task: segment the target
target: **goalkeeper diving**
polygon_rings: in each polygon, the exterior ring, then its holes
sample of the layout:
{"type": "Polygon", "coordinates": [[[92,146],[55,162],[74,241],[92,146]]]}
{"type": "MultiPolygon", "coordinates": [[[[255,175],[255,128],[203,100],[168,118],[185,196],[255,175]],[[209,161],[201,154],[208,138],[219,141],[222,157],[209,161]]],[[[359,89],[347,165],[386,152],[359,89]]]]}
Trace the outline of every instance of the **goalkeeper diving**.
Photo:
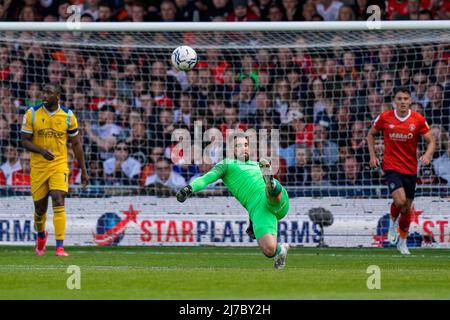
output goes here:
{"type": "Polygon", "coordinates": [[[262,159],[258,162],[249,160],[249,145],[248,138],[243,134],[238,134],[234,139],[234,151],[235,159],[226,158],[217,164],[208,172],[190,183],[177,192],[176,197],[179,202],[184,202],[191,194],[202,190],[220,178],[233,195],[249,213],[250,221],[250,226],[247,232],[250,236],[254,235],[264,255],[270,258],[274,258],[274,268],[279,269],[284,268],[289,245],[278,243],[277,236],[278,221],[285,217],[289,209],[289,198],[286,190],[273,176],[271,165],[268,160],[262,159]]]}

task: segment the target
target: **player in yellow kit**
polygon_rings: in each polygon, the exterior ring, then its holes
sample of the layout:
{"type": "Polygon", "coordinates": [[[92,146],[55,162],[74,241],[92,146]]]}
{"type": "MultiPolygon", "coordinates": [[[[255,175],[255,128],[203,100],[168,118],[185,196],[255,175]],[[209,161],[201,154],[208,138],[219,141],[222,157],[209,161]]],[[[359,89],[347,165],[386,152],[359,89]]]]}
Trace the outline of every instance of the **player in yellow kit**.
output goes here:
{"type": "Polygon", "coordinates": [[[52,198],[54,224],[57,256],[68,256],[63,247],[66,224],[66,216],[64,201],[69,185],[69,173],[67,151],[67,140],[69,136],[75,156],[82,170],[81,179],[83,187],[87,186],[89,179],[86,168],[82,146],[78,134],[78,127],[76,118],[72,111],[59,104],[59,98],[60,90],[58,86],[46,85],[43,91],[43,103],[34,107],[29,108],[24,116],[21,131],[23,147],[30,151],[31,172],[30,176],[31,192],[35,207],[34,220],[36,229],[38,233],[35,250],[35,255],[42,256],[45,252],[48,233],[45,229],[46,215],[48,204],[48,195],[52,198]]]}

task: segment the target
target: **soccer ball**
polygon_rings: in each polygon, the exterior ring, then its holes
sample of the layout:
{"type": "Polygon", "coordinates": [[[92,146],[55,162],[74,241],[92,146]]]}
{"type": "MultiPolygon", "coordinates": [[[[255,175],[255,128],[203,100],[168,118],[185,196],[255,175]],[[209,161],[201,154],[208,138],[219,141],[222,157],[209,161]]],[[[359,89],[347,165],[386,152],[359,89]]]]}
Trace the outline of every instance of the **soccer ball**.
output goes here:
{"type": "Polygon", "coordinates": [[[178,46],[173,52],[171,57],[171,61],[174,67],[179,70],[182,71],[187,71],[192,70],[195,66],[197,62],[197,55],[194,49],[188,46],[178,46]]]}

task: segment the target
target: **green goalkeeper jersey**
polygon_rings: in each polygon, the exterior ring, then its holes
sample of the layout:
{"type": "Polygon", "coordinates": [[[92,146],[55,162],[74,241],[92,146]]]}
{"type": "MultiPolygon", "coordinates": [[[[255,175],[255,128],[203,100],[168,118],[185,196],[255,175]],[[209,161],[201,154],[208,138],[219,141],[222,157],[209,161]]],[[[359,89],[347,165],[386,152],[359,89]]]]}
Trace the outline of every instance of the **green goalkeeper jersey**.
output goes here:
{"type": "Polygon", "coordinates": [[[208,172],[190,183],[194,193],[202,190],[212,183],[219,179],[222,179],[224,184],[233,195],[241,204],[245,208],[250,211],[258,205],[265,197],[265,188],[266,188],[258,162],[249,160],[244,162],[228,158],[226,158],[218,163],[208,172]]]}

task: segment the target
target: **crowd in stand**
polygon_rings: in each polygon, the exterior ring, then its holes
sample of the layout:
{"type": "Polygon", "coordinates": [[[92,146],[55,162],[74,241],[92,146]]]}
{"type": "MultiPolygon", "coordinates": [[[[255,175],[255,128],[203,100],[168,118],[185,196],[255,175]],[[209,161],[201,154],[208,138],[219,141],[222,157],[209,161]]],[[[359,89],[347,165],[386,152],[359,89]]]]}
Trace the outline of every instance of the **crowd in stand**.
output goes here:
{"type": "Polygon", "coordinates": [[[331,0],[168,0],[24,0],[20,1],[4,0],[0,7],[0,19],[12,21],[65,21],[76,11],[67,8],[73,5],[77,5],[82,16],[82,21],[97,21],[101,22],[118,21],[140,22],[145,21],[161,22],[178,21],[336,21],[366,20],[374,12],[366,9],[373,5],[379,5],[381,18],[391,20],[413,20],[450,19],[450,5],[448,1],[442,0],[331,0]]]}
{"type": "MultiPolygon", "coordinates": [[[[450,180],[450,47],[446,44],[432,43],[398,46],[387,44],[375,47],[333,48],[327,51],[304,47],[304,40],[301,36],[291,48],[256,49],[252,51],[229,51],[213,48],[198,51],[200,60],[194,70],[185,73],[175,70],[169,63],[170,54],[125,45],[99,52],[68,46],[26,42],[33,35],[23,32],[17,42],[1,42],[0,47],[0,143],[1,151],[0,184],[13,186],[12,190],[21,191],[20,186],[29,185],[29,155],[20,146],[20,126],[26,109],[41,103],[40,93],[44,82],[62,86],[61,103],[72,110],[77,117],[91,179],[91,186],[148,186],[161,185],[174,190],[209,170],[222,155],[220,150],[209,149],[210,163],[184,164],[176,160],[184,155],[170,139],[174,129],[185,129],[194,134],[194,121],[202,121],[202,130],[217,128],[226,139],[227,129],[280,129],[280,146],[275,152],[279,156],[278,179],[286,186],[349,186],[378,185],[383,183],[381,170],[370,170],[366,137],[372,122],[381,112],[392,108],[392,91],[397,86],[406,86],[412,91],[413,109],[423,114],[430,125],[438,147],[431,166],[419,169],[417,182],[425,184],[447,184],[450,180]]],[[[165,1],[155,8],[132,1],[108,1],[115,20],[137,22],[135,8],[145,9],[145,20],[155,19],[159,8],[163,16],[163,5],[173,2],[165,1]]],[[[304,1],[286,0],[268,7],[281,9],[281,18],[289,16],[295,20],[305,20],[305,8],[312,2],[317,13],[325,1],[304,1]],[[286,15],[286,8],[297,8],[301,2],[304,14],[286,15]]],[[[63,11],[58,2],[51,1],[24,1],[25,7],[30,6],[48,22],[50,15],[59,21],[57,13],[63,11]]],[[[227,21],[233,10],[208,10],[222,3],[233,8],[231,0],[214,0],[207,4],[203,1],[175,1],[175,6],[185,3],[199,10],[203,20],[205,12],[221,12],[227,21]]],[[[85,1],[83,14],[103,22],[102,1],[85,1]]],[[[2,14],[8,19],[23,19],[24,13],[16,3],[4,1],[2,14]]],[[[79,184],[80,172],[73,154],[69,150],[70,184],[79,184]]],[[[255,16],[262,19],[264,5],[271,1],[261,1],[248,6],[255,16]]],[[[379,139],[376,146],[378,155],[382,160],[383,142],[379,139]]],[[[133,35],[125,34],[122,43],[134,43],[133,35]]],[[[71,33],[62,33],[59,39],[70,39],[71,33]]],[[[335,6],[341,1],[327,1],[335,6]]],[[[437,1],[430,1],[430,6],[435,6],[437,1]]]]}

